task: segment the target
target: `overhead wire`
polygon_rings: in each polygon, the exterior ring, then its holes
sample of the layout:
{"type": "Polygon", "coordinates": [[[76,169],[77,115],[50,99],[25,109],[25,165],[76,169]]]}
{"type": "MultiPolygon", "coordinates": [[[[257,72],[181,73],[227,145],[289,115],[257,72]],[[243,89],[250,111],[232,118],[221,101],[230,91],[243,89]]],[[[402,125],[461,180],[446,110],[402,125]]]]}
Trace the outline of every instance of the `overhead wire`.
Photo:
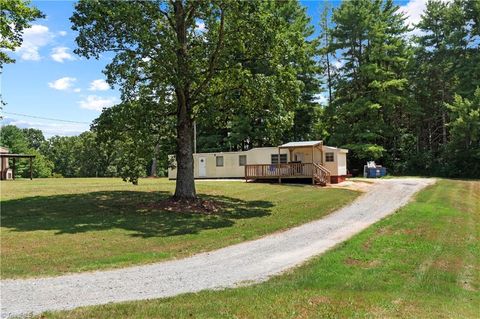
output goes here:
{"type": "Polygon", "coordinates": [[[53,121],[70,123],[85,124],[90,124],[89,122],[85,122],[79,121],[69,120],[54,118],[45,117],[32,115],[20,113],[12,112],[2,111],[3,114],[13,115],[17,116],[21,116],[30,118],[46,120],[53,121]]]}

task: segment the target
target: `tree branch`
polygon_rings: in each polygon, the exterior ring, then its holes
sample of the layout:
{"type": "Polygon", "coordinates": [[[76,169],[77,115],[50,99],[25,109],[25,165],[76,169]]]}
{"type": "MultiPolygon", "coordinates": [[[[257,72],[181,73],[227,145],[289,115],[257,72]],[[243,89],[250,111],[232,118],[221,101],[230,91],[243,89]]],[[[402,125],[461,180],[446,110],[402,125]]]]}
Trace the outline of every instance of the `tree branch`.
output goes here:
{"type": "Polygon", "coordinates": [[[159,8],[160,13],[164,15],[172,29],[175,30],[175,25],[173,21],[169,15],[168,14],[168,13],[160,9],[159,8]]]}
{"type": "MultiPolygon", "coordinates": [[[[244,89],[243,88],[242,86],[234,86],[236,87],[226,89],[224,90],[218,91],[214,93],[209,95],[208,97],[211,98],[219,96],[229,92],[240,90],[244,89]]],[[[198,99],[192,103],[192,107],[193,106],[200,104],[203,101],[198,99]]]]}
{"type": "Polygon", "coordinates": [[[193,1],[190,6],[191,7],[187,8],[187,22],[193,21],[192,20],[194,15],[196,11],[196,6],[194,5],[194,1],[193,1]]]}
{"type": "Polygon", "coordinates": [[[210,58],[208,70],[207,74],[204,80],[197,88],[192,95],[192,100],[193,102],[200,93],[207,85],[213,77],[215,69],[215,64],[219,54],[221,46],[222,46],[224,37],[224,11],[225,10],[221,9],[221,17],[219,31],[217,44],[215,49],[210,58]]]}

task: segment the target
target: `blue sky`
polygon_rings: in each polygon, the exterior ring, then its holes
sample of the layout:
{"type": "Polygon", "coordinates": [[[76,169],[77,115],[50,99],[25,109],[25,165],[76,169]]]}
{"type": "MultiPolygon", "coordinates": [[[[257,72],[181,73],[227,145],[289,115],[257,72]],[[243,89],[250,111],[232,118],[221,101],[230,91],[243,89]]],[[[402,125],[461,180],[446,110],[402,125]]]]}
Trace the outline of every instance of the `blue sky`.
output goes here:
{"type": "MultiPolygon", "coordinates": [[[[89,129],[89,123],[99,115],[102,108],[110,106],[120,102],[118,89],[112,89],[106,84],[102,70],[109,61],[108,54],[98,60],[88,60],[77,56],[72,52],[75,48],[75,32],[71,30],[69,18],[73,13],[74,2],[66,1],[32,1],[33,5],[40,9],[48,17],[33,22],[31,27],[24,32],[24,44],[10,55],[16,59],[16,64],[5,64],[1,80],[0,88],[4,101],[8,103],[3,109],[3,124],[14,124],[20,127],[34,127],[42,130],[47,138],[53,135],[75,135],[89,129]],[[70,122],[47,120],[46,118],[65,120],[70,122]],[[27,117],[19,114],[32,116],[27,117]]],[[[426,0],[397,1],[405,12],[411,16],[409,22],[417,22],[426,0]]],[[[306,6],[313,25],[317,28],[319,15],[324,5],[323,1],[300,1],[306,6]]],[[[340,1],[331,1],[333,6],[338,6],[340,1]]]]}

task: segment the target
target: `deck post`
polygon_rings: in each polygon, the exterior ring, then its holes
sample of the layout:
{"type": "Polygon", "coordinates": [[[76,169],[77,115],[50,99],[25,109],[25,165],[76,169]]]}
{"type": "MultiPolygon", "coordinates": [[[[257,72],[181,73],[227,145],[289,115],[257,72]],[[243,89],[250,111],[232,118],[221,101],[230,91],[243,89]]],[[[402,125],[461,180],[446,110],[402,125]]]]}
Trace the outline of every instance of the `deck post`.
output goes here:
{"type": "Polygon", "coordinates": [[[13,161],[12,172],[12,179],[15,180],[15,175],[16,163],[16,159],[17,158],[13,157],[13,161]]]}
{"type": "Polygon", "coordinates": [[[323,157],[324,159],[323,150],[323,140],[320,145],[320,155],[321,157],[320,162],[323,167],[324,163],[323,157]]]}
{"type": "Polygon", "coordinates": [[[278,160],[277,165],[278,181],[280,185],[281,183],[280,167],[281,162],[280,159],[280,146],[278,149],[278,160]]]}
{"type": "Polygon", "coordinates": [[[315,185],[314,170],[314,146],[312,146],[311,152],[312,152],[311,156],[311,160],[312,164],[311,163],[312,171],[312,185],[315,185]]]}

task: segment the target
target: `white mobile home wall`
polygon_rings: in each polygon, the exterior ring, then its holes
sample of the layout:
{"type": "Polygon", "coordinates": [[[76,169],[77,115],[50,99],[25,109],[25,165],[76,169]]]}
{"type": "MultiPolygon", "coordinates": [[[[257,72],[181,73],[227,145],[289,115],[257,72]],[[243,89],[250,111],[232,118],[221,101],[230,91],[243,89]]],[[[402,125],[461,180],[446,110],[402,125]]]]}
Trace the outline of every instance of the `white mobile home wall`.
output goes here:
{"type": "MultiPolygon", "coordinates": [[[[194,176],[196,179],[207,178],[244,178],[245,174],[245,167],[240,165],[240,155],[246,155],[246,164],[267,164],[271,163],[271,154],[278,154],[278,147],[265,147],[263,148],[255,148],[247,151],[231,152],[200,153],[196,153],[193,155],[194,161],[194,176]],[[205,176],[201,176],[200,171],[201,159],[205,160],[205,176]],[[223,156],[223,166],[217,166],[217,157],[223,156]]],[[[176,179],[177,170],[169,167],[168,172],[168,179],[176,179]]],[[[287,154],[287,161],[290,161],[288,150],[281,150],[280,154],[287,154]]]]}

